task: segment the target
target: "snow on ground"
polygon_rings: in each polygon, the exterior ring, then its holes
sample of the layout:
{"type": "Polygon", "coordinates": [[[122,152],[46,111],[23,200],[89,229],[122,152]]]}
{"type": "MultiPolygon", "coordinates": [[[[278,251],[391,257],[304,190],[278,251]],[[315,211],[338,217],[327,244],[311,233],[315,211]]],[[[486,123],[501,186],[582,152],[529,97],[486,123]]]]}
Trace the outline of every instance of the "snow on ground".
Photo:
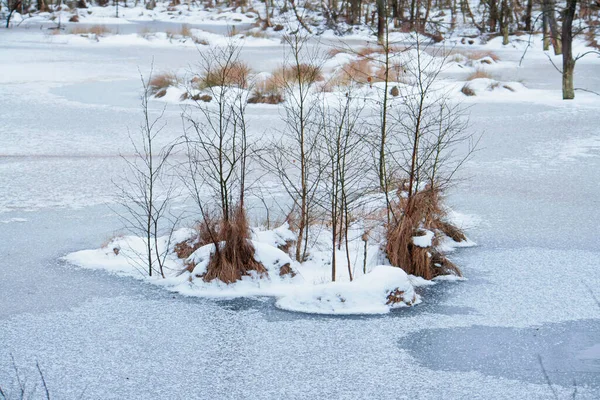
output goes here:
{"type": "Polygon", "coordinates": [[[291,311],[319,314],[379,314],[388,313],[390,309],[415,305],[421,302],[420,297],[415,292],[409,277],[402,269],[390,266],[376,266],[366,274],[358,277],[351,282],[321,284],[283,296],[277,300],[276,305],[280,308],[291,311]],[[396,293],[396,298],[391,299],[392,293],[396,293]]]}

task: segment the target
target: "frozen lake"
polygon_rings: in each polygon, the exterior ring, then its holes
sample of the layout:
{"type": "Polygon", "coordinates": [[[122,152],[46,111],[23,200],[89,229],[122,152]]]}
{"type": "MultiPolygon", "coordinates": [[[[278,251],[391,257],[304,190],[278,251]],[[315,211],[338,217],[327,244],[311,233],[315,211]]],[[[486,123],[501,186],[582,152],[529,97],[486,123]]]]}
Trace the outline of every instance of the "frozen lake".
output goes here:
{"type": "MultiPolygon", "coordinates": [[[[547,90],[547,97],[527,102],[485,102],[471,104],[471,129],[484,133],[479,151],[463,170],[460,183],[450,191],[450,202],[455,210],[471,218],[467,233],[480,246],[459,251],[452,256],[469,281],[439,284],[423,292],[424,304],[379,317],[326,317],[289,313],[274,308],[272,299],[218,301],[183,297],[150,285],[96,271],[74,269],[59,259],[68,252],[97,247],[122,227],[108,205],[115,189],[111,181],[123,168],[118,154],[128,152],[127,129],[135,130],[140,117],[138,68],[146,74],[153,59],[155,71],[184,69],[198,60],[196,49],[179,47],[64,45],[36,30],[0,31],[0,36],[0,307],[0,385],[11,385],[11,354],[23,372],[35,379],[35,361],[39,361],[54,398],[122,399],[175,398],[417,398],[546,399],[554,397],[543,373],[553,382],[560,398],[568,398],[576,388],[578,400],[600,398],[600,281],[600,130],[600,97],[579,93],[575,102],[559,102],[560,77],[544,58],[528,57],[523,67],[502,70],[503,80],[521,80],[529,88],[547,90]]],[[[242,55],[256,71],[273,69],[281,58],[281,46],[247,48],[242,55]]],[[[576,69],[576,85],[600,92],[600,63],[583,61],[576,69]]],[[[279,117],[276,107],[248,107],[254,129],[275,127],[279,117]]],[[[180,135],[180,107],[168,106],[166,141],[180,135]]],[[[520,52],[497,52],[503,60],[519,61],[520,52]]]]}

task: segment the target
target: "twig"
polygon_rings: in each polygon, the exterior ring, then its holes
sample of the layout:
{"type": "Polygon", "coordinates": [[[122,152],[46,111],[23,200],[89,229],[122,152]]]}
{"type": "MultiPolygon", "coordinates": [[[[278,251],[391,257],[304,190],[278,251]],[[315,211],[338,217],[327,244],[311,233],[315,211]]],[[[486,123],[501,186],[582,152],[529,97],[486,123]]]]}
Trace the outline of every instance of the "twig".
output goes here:
{"type": "Polygon", "coordinates": [[[591,93],[596,95],[600,96],[600,93],[587,89],[581,88],[574,88],[574,90],[578,90],[591,93]]]}
{"type": "Polygon", "coordinates": [[[549,54],[545,52],[544,53],[547,57],[555,69],[561,74],[563,73],[563,71],[559,69],[553,61],[549,54]]]}
{"type": "Polygon", "coordinates": [[[555,399],[558,400],[558,395],[555,389],[552,385],[552,383],[543,364],[541,355],[539,354],[538,353],[537,357],[544,377],[546,381],[552,392],[555,399]]]}
{"type": "Polygon", "coordinates": [[[38,361],[36,359],[36,367],[38,371],[41,378],[45,393],[46,399],[49,400],[50,400],[50,395],[49,390],[42,371],[38,361]]]}
{"type": "Polygon", "coordinates": [[[586,282],[582,282],[584,285],[588,290],[591,296],[594,300],[595,302],[598,306],[600,309],[600,302],[591,289],[586,282]]]}

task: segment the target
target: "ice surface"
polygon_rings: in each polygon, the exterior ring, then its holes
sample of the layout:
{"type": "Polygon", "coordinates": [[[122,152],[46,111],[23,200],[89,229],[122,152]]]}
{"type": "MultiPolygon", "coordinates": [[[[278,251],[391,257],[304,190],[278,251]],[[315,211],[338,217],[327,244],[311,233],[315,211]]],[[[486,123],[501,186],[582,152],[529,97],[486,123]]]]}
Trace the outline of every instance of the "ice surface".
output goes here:
{"type": "MultiPolygon", "coordinates": [[[[328,317],[291,313],[275,308],[270,300],[216,301],[178,295],[135,280],[65,266],[58,260],[68,252],[97,247],[122,227],[119,220],[101,203],[112,196],[111,178],[119,172],[118,153],[125,150],[126,126],[136,129],[139,114],[137,97],[138,65],[146,73],[153,55],[156,69],[185,68],[198,57],[192,49],[163,47],[149,53],[147,47],[74,47],[50,43],[38,30],[0,31],[0,207],[3,221],[19,218],[27,220],[0,224],[0,384],[11,382],[10,353],[29,379],[36,380],[35,361],[39,360],[54,398],[78,398],[84,390],[87,398],[417,398],[546,399],[554,397],[535,364],[539,353],[561,399],[572,396],[572,382],[585,373],[585,384],[578,385],[577,399],[600,398],[597,345],[600,310],[593,296],[599,298],[598,198],[600,187],[600,156],[594,143],[598,142],[598,97],[578,92],[575,102],[560,101],[560,77],[543,56],[532,51],[521,68],[504,68],[497,80],[520,81],[540,99],[474,102],[471,108],[472,130],[485,133],[479,150],[461,173],[462,182],[449,192],[452,208],[472,217],[464,222],[477,248],[452,252],[451,259],[461,267],[469,281],[445,282],[419,289],[428,302],[378,317],[328,317]],[[483,340],[496,355],[499,349],[507,354],[482,361],[483,340]],[[579,362],[564,362],[545,353],[555,348],[579,362]],[[503,336],[510,330],[519,330],[513,337],[524,346],[506,346],[503,336]],[[536,327],[547,334],[536,336],[536,327]]],[[[258,71],[272,69],[281,57],[280,47],[248,50],[244,55],[258,71]]],[[[600,91],[600,74],[593,60],[580,60],[576,68],[576,85],[600,91]]],[[[254,115],[261,118],[260,130],[276,125],[277,108],[262,108],[254,115]]],[[[180,132],[177,106],[169,112],[169,140],[180,132]]],[[[517,63],[522,52],[497,46],[500,59],[517,63]]]]}

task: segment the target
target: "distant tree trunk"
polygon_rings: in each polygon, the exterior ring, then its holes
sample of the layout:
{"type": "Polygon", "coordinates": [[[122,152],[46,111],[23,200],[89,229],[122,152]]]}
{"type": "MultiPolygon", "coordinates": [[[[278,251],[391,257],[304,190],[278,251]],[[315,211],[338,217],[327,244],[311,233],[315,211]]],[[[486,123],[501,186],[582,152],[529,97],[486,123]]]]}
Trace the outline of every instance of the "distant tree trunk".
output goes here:
{"type": "Polygon", "coordinates": [[[549,34],[548,29],[549,31],[548,23],[548,19],[547,17],[544,13],[543,16],[543,51],[548,51],[549,49],[550,42],[549,38],[549,34]]]}
{"type": "Polygon", "coordinates": [[[386,13],[386,0],[377,0],[376,7],[377,5],[377,33],[378,43],[383,43],[385,30],[385,26],[387,18],[386,13]]]}
{"type": "Polygon", "coordinates": [[[500,22],[501,32],[503,36],[503,45],[508,45],[509,41],[509,34],[510,12],[509,6],[507,0],[502,0],[500,14],[500,22]]]}
{"type": "Polygon", "coordinates": [[[563,14],[562,35],[561,34],[562,44],[563,70],[562,77],[562,87],[563,99],[567,100],[574,99],[574,86],[573,79],[575,64],[575,60],[572,54],[572,41],[573,37],[572,28],[573,20],[576,12],[577,0],[566,0],[566,7],[563,14]]]}
{"type": "Polygon", "coordinates": [[[410,30],[412,31],[414,28],[415,21],[416,17],[417,7],[416,1],[418,0],[411,0],[410,11],[410,30]]]}
{"type": "Polygon", "coordinates": [[[547,20],[550,30],[551,35],[551,39],[554,49],[555,55],[559,55],[562,53],[561,36],[558,27],[555,15],[555,4],[554,0],[543,0],[542,6],[545,17],[546,16],[547,20]]]}
{"type": "Polygon", "coordinates": [[[499,19],[498,6],[496,0],[488,0],[488,4],[490,13],[489,18],[489,26],[490,32],[495,32],[498,24],[499,19]]]}
{"type": "Polygon", "coordinates": [[[532,31],[532,14],[533,0],[528,0],[527,3],[526,8],[526,12],[524,17],[525,21],[525,31],[532,31]]]}
{"type": "Polygon", "coordinates": [[[349,10],[348,23],[352,25],[353,25],[357,24],[360,20],[360,15],[361,1],[359,0],[350,0],[350,6],[349,10]]]}
{"type": "Polygon", "coordinates": [[[427,0],[426,7],[426,12],[423,20],[423,24],[420,32],[425,32],[426,28],[426,24],[429,18],[430,13],[432,5],[432,0],[427,0]]]}
{"type": "Polygon", "coordinates": [[[48,9],[48,8],[44,0],[37,0],[37,7],[38,11],[43,12],[47,11],[48,9]]]}

